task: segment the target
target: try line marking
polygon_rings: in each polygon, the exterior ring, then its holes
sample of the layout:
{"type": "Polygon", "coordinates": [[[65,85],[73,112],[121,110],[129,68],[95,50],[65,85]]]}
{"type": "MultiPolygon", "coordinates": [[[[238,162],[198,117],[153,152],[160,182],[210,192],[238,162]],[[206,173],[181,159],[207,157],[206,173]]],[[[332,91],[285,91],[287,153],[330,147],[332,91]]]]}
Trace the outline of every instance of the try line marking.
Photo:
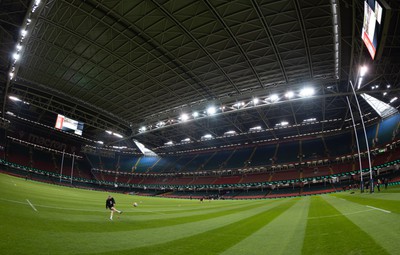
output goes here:
{"type": "Polygon", "coordinates": [[[37,211],[37,210],[31,202],[27,199],[26,200],[30,206],[31,206],[33,210],[37,211]]]}
{"type": "Polygon", "coordinates": [[[391,213],[391,211],[386,210],[379,208],[378,208],[371,206],[367,205],[366,207],[381,211],[382,211],[386,213],[391,213]]]}

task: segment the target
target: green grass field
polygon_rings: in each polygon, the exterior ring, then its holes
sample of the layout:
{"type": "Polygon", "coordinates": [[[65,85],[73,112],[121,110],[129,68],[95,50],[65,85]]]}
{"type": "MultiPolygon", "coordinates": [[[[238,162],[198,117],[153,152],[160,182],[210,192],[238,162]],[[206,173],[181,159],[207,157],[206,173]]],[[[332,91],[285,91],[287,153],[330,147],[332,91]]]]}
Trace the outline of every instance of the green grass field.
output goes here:
{"type": "Polygon", "coordinates": [[[116,207],[125,212],[118,218],[116,214],[113,221],[109,221],[109,212],[105,208],[105,203],[108,193],[70,188],[30,181],[6,175],[0,174],[1,194],[0,248],[3,254],[203,254],[370,254],[400,254],[400,189],[396,186],[376,194],[361,194],[339,193],[331,195],[264,200],[214,201],[201,203],[197,200],[188,200],[142,197],[120,194],[113,194],[117,203],[116,207]],[[140,205],[136,208],[132,206],[135,201],[140,205]]]}

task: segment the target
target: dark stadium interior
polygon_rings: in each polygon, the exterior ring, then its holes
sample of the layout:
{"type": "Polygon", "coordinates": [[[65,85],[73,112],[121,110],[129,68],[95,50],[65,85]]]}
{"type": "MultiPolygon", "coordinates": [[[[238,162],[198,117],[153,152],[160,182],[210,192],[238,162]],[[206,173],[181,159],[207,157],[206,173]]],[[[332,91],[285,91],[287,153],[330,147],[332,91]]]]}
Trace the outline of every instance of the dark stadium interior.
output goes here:
{"type": "Polygon", "coordinates": [[[142,1],[6,0],[0,2],[0,35],[1,133],[0,137],[2,169],[52,182],[73,176],[82,185],[102,184],[109,188],[124,187],[145,194],[159,194],[171,197],[181,196],[185,189],[197,191],[197,197],[209,192],[230,197],[264,197],[319,193],[335,191],[359,178],[358,154],[351,113],[356,123],[363,170],[368,173],[368,148],[371,153],[373,170],[397,182],[400,141],[400,45],[400,1],[386,1],[382,28],[374,60],[363,41],[364,1],[335,0],[193,1],[142,1]],[[54,128],[59,114],[83,123],[82,135],[66,133],[54,128]],[[377,112],[376,106],[366,101],[368,96],[389,107],[384,114],[377,112]],[[159,156],[144,156],[135,141],[140,142],[159,156]],[[293,191],[275,189],[276,185],[291,186],[293,191]],[[367,74],[361,74],[361,66],[368,66],[367,74]],[[355,93],[358,99],[363,117],[359,114],[355,93]],[[365,121],[367,145],[361,120],[365,121]],[[347,98],[352,108],[350,112],[347,98]]]}

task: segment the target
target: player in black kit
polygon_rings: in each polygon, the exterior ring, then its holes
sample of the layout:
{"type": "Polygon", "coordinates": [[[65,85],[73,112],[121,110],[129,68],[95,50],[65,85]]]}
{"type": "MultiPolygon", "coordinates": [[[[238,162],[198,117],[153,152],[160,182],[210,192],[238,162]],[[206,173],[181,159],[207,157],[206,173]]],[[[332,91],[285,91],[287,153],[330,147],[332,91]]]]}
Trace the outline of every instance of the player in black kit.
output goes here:
{"type": "Polygon", "coordinates": [[[110,209],[111,211],[110,220],[113,220],[113,214],[114,212],[118,212],[120,214],[123,212],[118,210],[113,206],[116,204],[114,198],[110,195],[109,195],[106,201],[106,209],[110,209]]]}

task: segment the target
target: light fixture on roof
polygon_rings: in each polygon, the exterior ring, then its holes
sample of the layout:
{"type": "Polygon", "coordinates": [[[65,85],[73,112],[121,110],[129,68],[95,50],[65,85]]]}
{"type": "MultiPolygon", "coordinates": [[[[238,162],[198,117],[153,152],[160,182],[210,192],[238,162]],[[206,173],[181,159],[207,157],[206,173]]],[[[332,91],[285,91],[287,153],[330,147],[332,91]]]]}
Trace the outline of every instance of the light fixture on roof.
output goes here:
{"type": "Polygon", "coordinates": [[[186,142],[184,143],[189,142],[192,140],[189,138],[184,138],[186,139],[182,139],[181,142],[186,142]]]}
{"type": "Polygon", "coordinates": [[[383,92],[383,96],[386,96],[387,94],[387,92],[383,92]]]}
{"type": "Polygon", "coordinates": [[[271,102],[275,102],[279,100],[279,96],[277,94],[273,94],[268,98],[271,102]]]}
{"type": "Polygon", "coordinates": [[[17,51],[20,51],[22,49],[22,45],[21,44],[17,44],[16,49],[17,47],[17,51]]]}
{"type": "Polygon", "coordinates": [[[206,139],[211,139],[214,137],[210,134],[206,134],[200,138],[203,140],[206,139]]]}
{"type": "Polygon", "coordinates": [[[391,86],[389,83],[386,87],[386,88],[390,88],[391,86]]]}
{"type": "Polygon", "coordinates": [[[214,106],[210,106],[207,110],[207,114],[210,115],[212,115],[216,113],[216,108],[214,106]]]}
{"type": "Polygon", "coordinates": [[[96,143],[104,145],[103,144],[105,143],[102,141],[96,141],[96,143]]]}
{"type": "Polygon", "coordinates": [[[224,136],[229,136],[237,134],[236,133],[236,131],[232,130],[226,132],[225,131],[224,136]]]}
{"type": "Polygon", "coordinates": [[[119,138],[123,138],[123,136],[122,135],[117,133],[113,133],[113,135],[119,138]]]}
{"type": "Polygon", "coordinates": [[[262,127],[260,126],[256,126],[249,129],[250,132],[258,131],[262,130],[262,127]]]}
{"type": "Polygon", "coordinates": [[[293,97],[294,96],[294,92],[293,91],[289,91],[285,93],[285,97],[289,99],[293,97]]]}
{"type": "Polygon", "coordinates": [[[146,131],[146,127],[144,126],[143,126],[138,130],[141,132],[145,132],[146,131]]]}
{"type": "Polygon", "coordinates": [[[24,37],[27,35],[27,30],[21,30],[21,34],[23,38],[24,37]]]}
{"type": "Polygon", "coordinates": [[[309,97],[313,95],[314,95],[315,91],[314,92],[314,88],[310,87],[306,87],[302,89],[301,88],[299,95],[301,97],[309,97]]]}
{"type": "Polygon", "coordinates": [[[164,145],[171,146],[174,144],[173,141],[169,141],[165,143],[164,144],[164,145]]]}
{"type": "Polygon", "coordinates": [[[241,108],[239,107],[244,106],[244,102],[238,102],[234,104],[233,107],[237,108],[241,108]]]}
{"type": "Polygon", "coordinates": [[[360,67],[360,77],[364,77],[368,70],[367,66],[364,66],[360,67]]]}
{"type": "Polygon", "coordinates": [[[165,122],[163,121],[159,121],[156,125],[156,127],[161,127],[165,126],[165,122]]]}
{"type": "Polygon", "coordinates": [[[254,98],[252,101],[253,104],[256,105],[259,103],[259,99],[258,98],[254,98]]]}
{"type": "Polygon", "coordinates": [[[190,118],[189,117],[186,113],[182,113],[180,117],[181,121],[185,122],[186,121],[190,118]]]}
{"type": "Polygon", "coordinates": [[[199,116],[199,113],[197,112],[193,112],[192,115],[195,119],[196,118],[199,116]]]}
{"type": "Polygon", "coordinates": [[[390,102],[391,103],[392,103],[398,99],[398,97],[395,97],[391,99],[390,102]]]}
{"type": "Polygon", "coordinates": [[[312,122],[316,121],[316,118],[307,118],[309,119],[304,119],[303,122],[312,122]]]}
{"type": "Polygon", "coordinates": [[[14,53],[13,56],[13,57],[15,61],[19,60],[20,56],[18,53],[14,53]]]}
{"type": "Polygon", "coordinates": [[[9,96],[9,99],[15,101],[19,102],[22,101],[22,100],[14,96],[9,96]]]}

